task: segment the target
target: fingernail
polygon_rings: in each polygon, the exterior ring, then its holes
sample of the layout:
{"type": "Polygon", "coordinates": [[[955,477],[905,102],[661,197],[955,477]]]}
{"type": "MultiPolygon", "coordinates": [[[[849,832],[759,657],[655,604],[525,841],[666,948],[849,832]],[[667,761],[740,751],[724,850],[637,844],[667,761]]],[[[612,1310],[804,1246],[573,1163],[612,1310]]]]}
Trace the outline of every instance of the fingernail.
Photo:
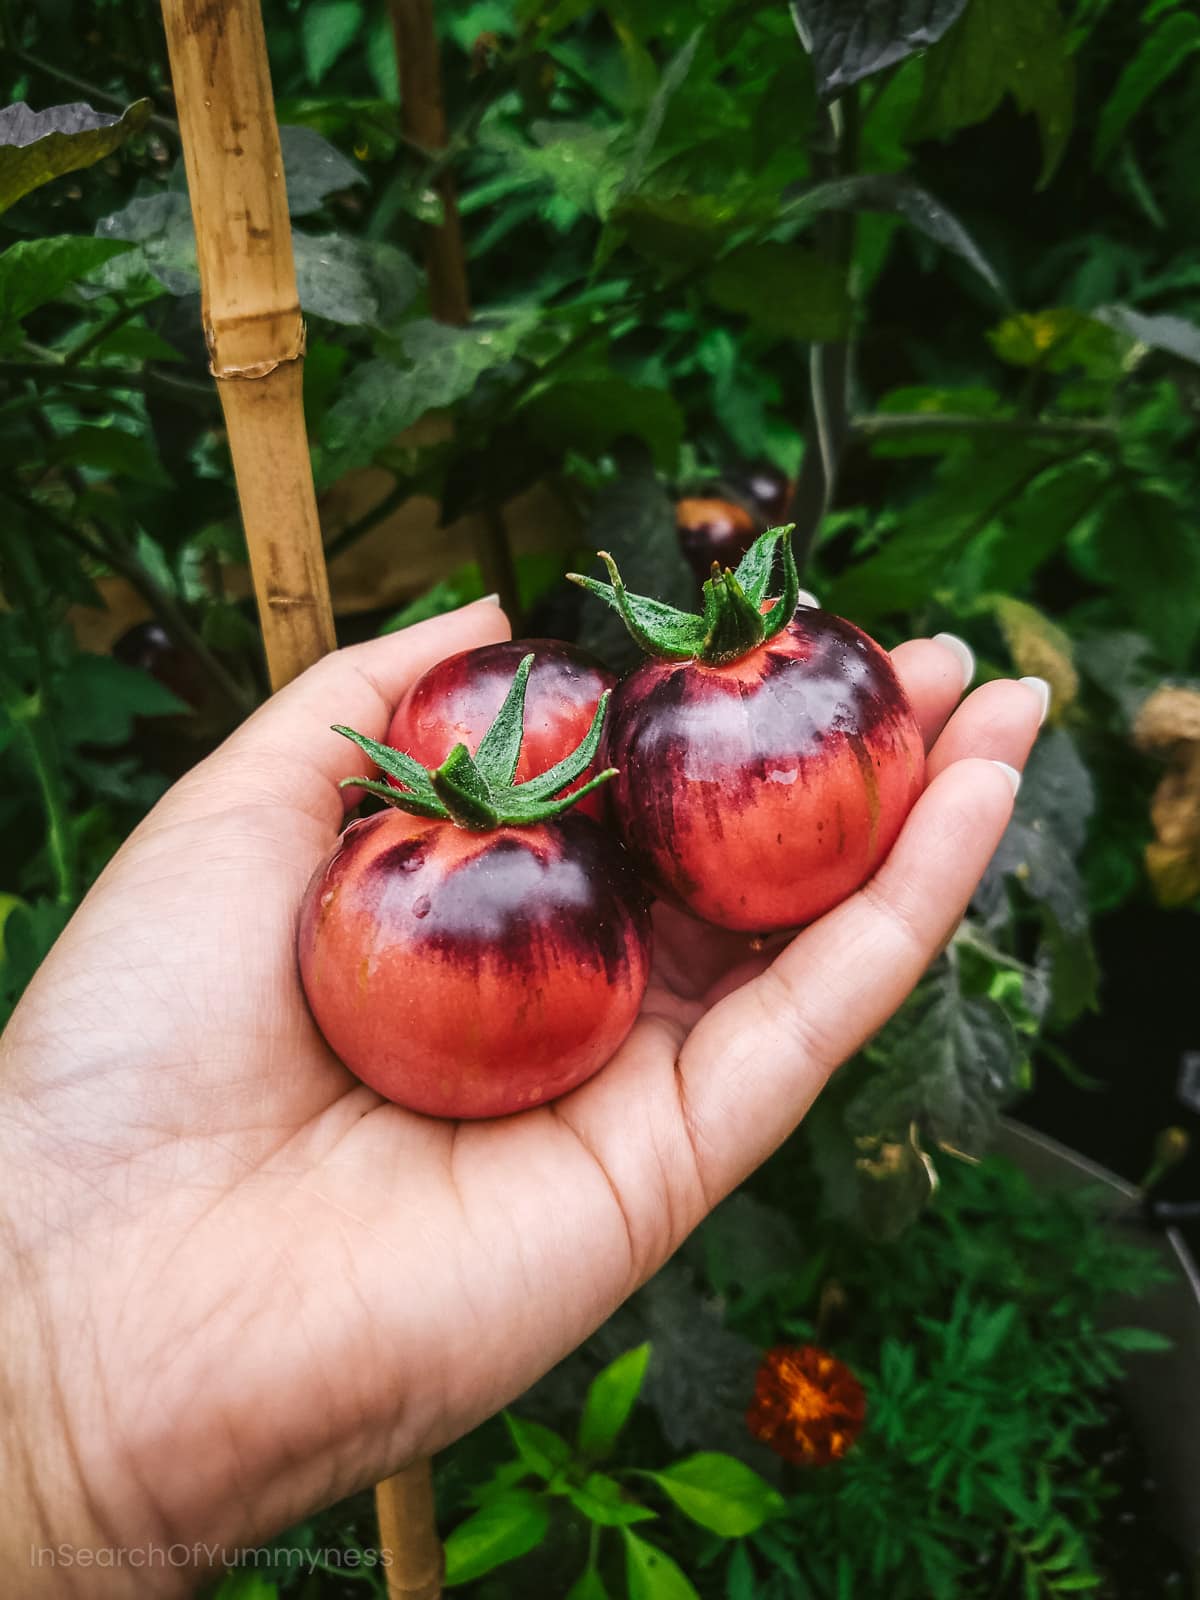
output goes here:
{"type": "Polygon", "coordinates": [[[949,632],[942,632],[934,636],[934,641],[949,650],[958,660],[962,674],[962,685],[964,689],[972,682],[975,672],[975,656],[971,648],[963,639],[949,632]]]}
{"type": "Polygon", "coordinates": [[[498,592],[495,592],[481,597],[476,603],[484,603],[500,606],[500,597],[498,592]]]}
{"type": "Polygon", "coordinates": [[[1021,773],[1010,765],[1001,761],[995,760],[991,763],[998,767],[1004,774],[1009,781],[1014,795],[1018,792],[1022,779],[1021,773]]]}
{"type": "Polygon", "coordinates": [[[1052,692],[1049,682],[1037,676],[1021,677],[1020,682],[1028,687],[1039,697],[1040,705],[1039,726],[1045,723],[1051,704],[1052,692]]]}
{"type": "Polygon", "coordinates": [[[816,596],[810,591],[802,589],[798,591],[797,600],[797,604],[815,607],[819,607],[819,603],[816,596]]]}

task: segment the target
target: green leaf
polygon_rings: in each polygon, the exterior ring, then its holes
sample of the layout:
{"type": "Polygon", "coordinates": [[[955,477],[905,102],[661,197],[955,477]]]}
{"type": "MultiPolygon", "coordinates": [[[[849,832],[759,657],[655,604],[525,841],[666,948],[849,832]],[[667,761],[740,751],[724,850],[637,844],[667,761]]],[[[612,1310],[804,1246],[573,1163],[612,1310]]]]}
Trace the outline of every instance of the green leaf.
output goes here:
{"type": "MultiPolygon", "coordinates": [[[[550,121],[541,119],[530,122],[527,140],[516,131],[500,125],[489,130],[484,142],[504,158],[507,170],[499,182],[516,192],[533,184],[551,187],[567,204],[571,212],[595,216],[606,215],[624,179],[626,168],[612,151],[618,129],[567,119],[550,121]]],[[[474,197],[463,202],[471,210],[478,202],[474,197]]],[[[504,198],[491,189],[494,198],[504,198]]]]}
{"type": "Polygon", "coordinates": [[[1150,1352],[1157,1353],[1169,1351],[1175,1347],[1173,1340],[1155,1331],[1134,1327],[1106,1329],[1102,1336],[1106,1343],[1125,1352],[1150,1352]]]}
{"type": "Polygon", "coordinates": [[[968,0],[862,0],[849,7],[841,0],[792,0],[792,14],[806,49],[811,54],[820,96],[829,101],[855,83],[894,64],[937,42],[961,14],[968,0]]]}
{"type": "Polygon", "coordinates": [[[756,1530],[783,1507],[783,1497],[752,1469],[734,1457],[716,1452],[701,1452],[661,1471],[647,1474],[692,1521],[725,1538],[742,1537],[756,1530]]]}
{"type": "Polygon", "coordinates": [[[319,483],[324,485],[348,471],[368,464],[379,450],[428,411],[453,404],[471,391],[482,373],[511,359],[525,336],[537,325],[537,312],[522,312],[502,320],[479,320],[462,329],[422,319],[407,324],[398,339],[397,359],[376,358],[355,369],[353,382],[326,413],[320,428],[316,462],[319,483]]]}
{"type": "Polygon", "coordinates": [[[1097,126],[1093,148],[1093,161],[1097,167],[1108,159],[1131,122],[1150,98],[1184,61],[1200,47],[1200,20],[1189,10],[1178,10],[1167,14],[1142,41],[1134,55],[1126,64],[1114,89],[1104,105],[1097,126]]]}
{"type": "Polygon", "coordinates": [[[538,440],[556,450],[574,449],[591,456],[599,455],[614,441],[625,436],[641,437],[650,448],[658,466],[667,473],[675,469],[684,432],[684,417],[677,403],[666,390],[637,385],[615,375],[567,380],[535,391],[521,408],[538,440]]]}
{"type": "Polygon", "coordinates": [[[1005,884],[1011,880],[1052,918],[1060,935],[1070,939],[1087,938],[1086,898],[1076,859],[1085,841],[1094,804],[1093,782],[1070,735],[1060,727],[1042,733],[1030,755],[1011,821],[977,891],[974,904],[985,918],[1000,913],[1005,903],[1005,884]]]}
{"type": "Polygon", "coordinates": [[[641,183],[660,133],[670,102],[689,74],[697,51],[702,31],[699,27],[690,36],[666,67],[648,107],[626,166],[625,176],[618,193],[623,195],[633,193],[641,183]]]}
{"type": "Polygon", "coordinates": [[[746,1543],[738,1542],[732,1547],[726,1575],[726,1600],[755,1600],[757,1592],[754,1568],[746,1543]]]}
{"type": "Polygon", "coordinates": [[[96,112],[83,103],[70,103],[35,112],[23,101],[0,110],[0,212],[4,211],[29,192],[58,177],[92,165],[112,154],[132,135],[144,129],[153,110],[150,99],[140,99],[119,115],[96,112]]]}
{"type": "Polygon", "coordinates": [[[1192,515],[1163,494],[1139,487],[1107,503],[1093,536],[1093,548],[1101,581],[1112,587],[1132,612],[1136,626],[1152,640],[1161,655],[1173,666],[1183,667],[1200,628],[1200,608],[1195,601],[1200,589],[1200,537],[1192,515]]]}
{"type": "MultiPolygon", "coordinates": [[[[327,139],[315,130],[305,125],[280,125],[279,132],[290,215],[297,218],[319,210],[327,197],[368,181],[368,175],[360,166],[346,157],[327,139]]],[[[311,9],[305,12],[306,18],[312,14],[311,9]]]]}
{"type": "Polygon", "coordinates": [[[830,181],[800,192],[788,200],[779,213],[780,224],[805,225],[830,210],[872,211],[898,214],[912,227],[963,260],[990,286],[1000,299],[1008,300],[1000,279],[962,224],[927,191],[903,176],[870,174],[830,181]]]}
{"type": "Polygon", "coordinates": [[[1117,304],[1099,308],[1092,313],[1095,319],[1135,342],[1176,356],[1191,363],[1200,365],[1200,326],[1193,320],[1166,314],[1145,314],[1127,306],[1117,304]]]}
{"type": "Polygon", "coordinates": [[[748,316],[754,326],[769,334],[813,341],[835,341],[847,335],[853,308],[843,272],[818,252],[778,241],[743,245],[720,260],[710,271],[707,282],[709,295],[722,307],[748,316]]]}
{"type": "Polygon", "coordinates": [[[500,1565],[518,1558],[536,1547],[546,1535],[550,1522],[549,1512],[542,1497],[530,1491],[511,1491],[503,1497],[488,1504],[452,1530],[445,1543],[445,1586],[450,1587],[472,1581],[500,1565]]]}
{"type": "Polygon", "coordinates": [[[696,1589],[673,1559],[654,1546],[625,1529],[622,1532],[626,1548],[626,1573],[630,1600],[700,1600],[696,1589]]]}
{"type": "Polygon", "coordinates": [[[831,610],[864,622],[877,615],[924,605],[939,588],[947,586],[953,566],[973,540],[1009,510],[1019,508],[1023,496],[1055,460],[1035,443],[1011,442],[948,459],[940,469],[934,491],[915,500],[883,544],[840,577],[824,599],[831,610]]]}
{"type": "Polygon", "coordinates": [[[65,235],[23,240],[9,246],[0,257],[0,327],[13,325],[43,304],[56,298],[73,283],[129,249],[127,244],[83,236],[65,235]]]}
{"type": "Polygon", "coordinates": [[[565,1492],[573,1506],[590,1520],[600,1526],[627,1526],[638,1522],[655,1519],[657,1513],[630,1497],[615,1479],[598,1472],[589,1475],[582,1487],[569,1486],[565,1492]]]}
{"type": "Polygon", "coordinates": [[[922,1137],[972,1155],[982,1154],[995,1133],[999,1108],[1018,1091],[1023,1053],[1012,1023],[1001,1006],[989,997],[965,994],[956,968],[947,962],[939,965],[869,1047],[869,1058],[878,1068],[847,1104],[844,1123],[852,1135],[903,1142],[914,1124],[922,1137]]]}
{"type": "Polygon", "coordinates": [[[578,1448],[586,1454],[599,1457],[610,1451],[626,1422],[640,1393],[650,1358],[651,1345],[647,1342],[619,1356],[594,1379],[588,1390],[579,1427],[578,1448]]]}
{"type": "Polygon", "coordinates": [[[910,135],[917,138],[948,134],[989,118],[1006,94],[1011,94],[1020,110],[1034,115],[1039,123],[1043,154],[1041,184],[1045,184],[1059,163],[1071,130],[1074,108],[1074,65],[1057,0],[971,0],[964,14],[926,57],[923,97],[917,109],[910,135]]]}
{"type": "Polygon", "coordinates": [[[325,75],[355,39],[363,22],[363,8],[360,0],[309,0],[300,16],[300,39],[308,80],[314,86],[318,86],[325,75]]]}
{"type": "Polygon", "coordinates": [[[609,1600],[609,1596],[599,1575],[594,1568],[588,1567],[572,1586],[566,1596],[566,1600],[609,1600]]]}
{"type": "Polygon", "coordinates": [[[260,1574],[248,1569],[228,1571],[218,1586],[212,1593],[211,1600],[276,1600],[279,1592],[276,1584],[260,1574]]]}
{"type": "Polygon", "coordinates": [[[523,1462],[534,1472],[548,1480],[556,1476],[559,1471],[570,1463],[572,1456],[571,1448],[567,1441],[553,1430],[539,1423],[519,1418],[509,1411],[504,1411],[503,1419],[523,1462]]]}
{"type": "Polygon", "coordinates": [[[50,459],[75,466],[91,468],[109,475],[156,486],[169,486],[171,481],[148,439],[116,427],[88,425],[79,427],[59,440],[48,452],[50,459]]]}
{"type": "Polygon", "coordinates": [[[982,587],[1013,593],[1022,590],[1036,571],[1065,544],[1072,531],[1097,508],[1112,479],[1109,463],[1087,455],[1041,475],[1035,491],[1022,498],[1019,514],[1003,526],[985,552],[982,587]]]}
{"type": "Polygon", "coordinates": [[[135,717],[186,713],[187,707],[148,673],[125,665],[108,656],[81,653],[73,658],[55,684],[57,726],[60,740],[67,745],[121,745],[131,737],[135,717]]]}
{"type": "Polygon", "coordinates": [[[293,229],[292,240],[300,302],[305,313],[347,326],[386,328],[393,325],[418,292],[423,278],[410,256],[389,243],[335,233],[315,237],[293,229]]]}
{"type": "Polygon", "coordinates": [[[173,295],[192,295],[200,289],[191,211],[187,195],[171,189],[130,201],[124,208],[99,220],[94,230],[98,240],[121,240],[138,246],[136,250],[93,273],[93,281],[108,292],[125,295],[136,293],[144,297],[165,289],[173,295]]]}
{"type": "Polygon", "coordinates": [[[1054,373],[1080,368],[1090,376],[1113,380],[1120,374],[1125,349],[1114,328],[1099,318],[1068,307],[1056,307],[1011,316],[988,333],[989,343],[1001,359],[1014,365],[1054,373]]]}
{"type": "MultiPolygon", "coordinates": [[[[588,521],[587,542],[593,548],[607,549],[618,562],[624,579],[639,592],[658,595],[663,603],[682,608],[695,602],[695,579],[679,548],[673,507],[645,452],[629,462],[616,481],[603,487],[594,499],[588,521]]],[[[641,659],[640,652],[615,610],[593,606],[585,608],[579,643],[615,669],[623,669],[641,659]]]]}

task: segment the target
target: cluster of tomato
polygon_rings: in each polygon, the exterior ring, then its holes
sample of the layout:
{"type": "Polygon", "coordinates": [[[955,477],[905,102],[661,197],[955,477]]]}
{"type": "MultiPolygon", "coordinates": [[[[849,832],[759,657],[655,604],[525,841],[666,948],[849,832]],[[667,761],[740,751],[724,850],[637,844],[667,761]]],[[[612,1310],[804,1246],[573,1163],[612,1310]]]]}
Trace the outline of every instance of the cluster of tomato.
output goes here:
{"type": "Polygon", "coordinates": [[[805,925],[861,886],[888,852],[923,783],[921,734],[885,651],[850,623],[798,600],[787,529],[758,537],[735,571],[714,569],[704,587],[704,615],[693,616],[626,592],[610,559],[611,584],[575,580],[619,611],[648,658],[620,681],[575,646],[549,639],[496,644],[445,659],[414,684],[396,710],[384,746],[350,733],[384,774],[365,786],[392,804],[349,826],[310,884],[300,923],[300,968],[310,1008],[329,1045],[349,1068],[384,1096],[414,1110],[452,1118],[497,1116],[544,1103],[585,1081],[616,1053],[638,1016],[651,967],[651,899],[658,897],[710,924],[755,936],[805,925]]]}

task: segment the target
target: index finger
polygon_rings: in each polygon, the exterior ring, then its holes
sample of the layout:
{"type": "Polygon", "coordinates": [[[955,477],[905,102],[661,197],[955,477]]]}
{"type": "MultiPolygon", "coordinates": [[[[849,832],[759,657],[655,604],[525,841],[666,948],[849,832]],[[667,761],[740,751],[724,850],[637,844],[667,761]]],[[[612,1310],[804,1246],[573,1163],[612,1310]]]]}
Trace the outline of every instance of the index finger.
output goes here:
{"type": "Polygon", "coordinates": [[[203,808],[214,783],[226,799],[297,803],[327,819],[333,828],[341,827],[345,801],[338,785],[342,779],[363,774],[368,759],[350,741],[332,731],[332,724],[344,724],[374,739],[383,740],[392,712],[407,687],[432,665],[458,652],[509,638],[509,622],[498,604],[486,599],[397,632],[331,653],[265,702],[210,756],[175,786],[158,808],[203,808]]]}

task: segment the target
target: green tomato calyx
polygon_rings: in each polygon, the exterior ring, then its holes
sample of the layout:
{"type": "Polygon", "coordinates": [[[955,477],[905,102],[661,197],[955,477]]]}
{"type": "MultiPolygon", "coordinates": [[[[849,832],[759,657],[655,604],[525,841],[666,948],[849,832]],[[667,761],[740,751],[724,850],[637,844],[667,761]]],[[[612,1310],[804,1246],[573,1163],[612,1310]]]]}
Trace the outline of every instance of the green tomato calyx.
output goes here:
{"type": "Polygon", "coordinates": [[[427,769],[410,756],[339,724],[332,729],[357,744],[385,775],[403,787],[367,778],[344,778],[339,787],[359,787],[409,814],[449,820],[462,827],[478,830],[540,823],[562,814],[617,773],[610,767],[570,794],[561,793],[581,776],[593,760],[599,746],[610,693],[602,693],[587,734],[574,751],[545,772],[518,784],[514,780],[523,736],[526,687],[534,657],[532,653],[522,659],[497,717],[472,756],[464,744],[457,744],[438,767],[427,769]]]}
{"type": "Polygon", "coordinates": [[[610,584],[571,572],[568,578],[618,611],[635,642],[650,655],[667,660],[693,659],[720,666],[736,661],[779,633],[793,617],[798,600],[799,580],[790,538],[794,523],[770,529],[758,537],[735,570],[713,564],[712,575],[703,583],[704,613],[688,613],[649,598],[628,594],[615,563],[607,552],[598,552],[609,572],[610,584]],[[763,611],[778,554],[782,554],[783,592],[773,605],[763,611]]]}

